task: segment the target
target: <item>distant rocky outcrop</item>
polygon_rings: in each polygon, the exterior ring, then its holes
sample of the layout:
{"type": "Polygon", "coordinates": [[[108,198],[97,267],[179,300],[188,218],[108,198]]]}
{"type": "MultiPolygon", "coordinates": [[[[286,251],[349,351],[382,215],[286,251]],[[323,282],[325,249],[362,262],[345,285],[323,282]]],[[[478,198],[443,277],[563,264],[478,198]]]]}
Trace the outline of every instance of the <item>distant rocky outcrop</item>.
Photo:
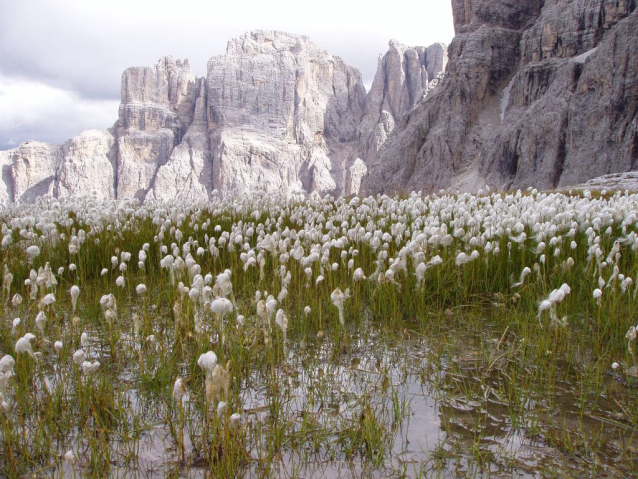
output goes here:
{"type": "Polygon", "coordinates": [[[153,68],[129,68],[122,77],[122,101],[117,122],[110,130],[86,132],[60,146],[30,141],[0,154],[0,201],[29,201],[46,194],[59,197],[89,195],[101,198],[177,199],[207,199],[213,190],[242,193],[254,190],[341,195],[446,190],[476,191],[486,185],[503,190],[532,186],[547,189],[586,184],[591,178],[638,169],[638,9],[636,0],[495,0],[452,0],[456,36],[448,49],[439,43],[428,47],[407,47],[394,40],[380,61],[370,92],[366,94],[359,72],[313,44],[307,37],[269,31],[253,31],[230,41],[226,53],[209,60],[207,78],[196,78],[187,62],[165,57],[153,68]]]}
{"type": "Polygon", "coordinates": [[[369,157],[368,172],[361,185],[365,193],[447,189],[476,190],[487,185],[502,190],[532,186],[547,189],[582,183],[597,176],[634,170],[638,167],[638,14],[636,0],[533,0],[522,2],[507,0],[452,0],[456,35],[449,49],[449,64],[441,84],[425,101],[418,104],[399,122],[379,152],[369,157]]]}
{"type": "Polygon", "coordinates": [[[367,158],[379,150],[394,129],[396,123],[411,109],[425,98],[430,91],[441,79],[447,63],[447,47],[442,44],[435,44],[429,47],[408,47],[392,39],[389,50],[384,56],[380,56],[377,71],[367,99],[367,110],[360,127],[362,146],[362,157],[367,158]]]}
{"type": "Polygon", "coordinates": [[[230,41],[225,54],[213,57],[209,62],[207,78],[198,78],[191,72],[189,63],[164,57],[153,67],[127,68],[122,77],[122,99],[117,122],[110,130],[85,132],[60,146],[30,141],[13,150],[0,152],[0,163],[3,173],[0,188],[0,201],[29,201],[43,195],[62,197],[90,195],[99,198],[127,198],[171,200],[178,198],[195,200],[206,199],[214,189],[240,193],[257,189],[292,193],[357,194],[366,169],[369,152],[376,152],[396,123],[439,82],[447,62],[445,45],[409,48],[392,40],[389,52],[379,59],[379,69],[370,93],[366,94],[359,72],[315,45],[306,37],[271,31],[253,31],[230,41]]]}

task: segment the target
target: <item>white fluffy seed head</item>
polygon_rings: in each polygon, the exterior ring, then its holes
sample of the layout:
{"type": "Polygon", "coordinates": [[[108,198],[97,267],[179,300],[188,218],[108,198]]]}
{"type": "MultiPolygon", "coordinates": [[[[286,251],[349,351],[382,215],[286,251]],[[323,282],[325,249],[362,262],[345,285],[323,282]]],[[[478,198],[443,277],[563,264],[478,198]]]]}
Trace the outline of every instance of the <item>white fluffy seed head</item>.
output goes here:
{"type": "Polygon", "coordinates": [[[78,365],[80,365],[84,362],[85,358],[85,352],[82,349],[76,350],[73,355],[73,362],[78,365]]]}
{"type": "Polygon", "coordinates": [[[177,377],[174,385],[172,394],[173,400],[179,404],[181,404],[183,398],[186,394],[186,390],[185,386],[181,377],[177,377]]]}
{"type": "Polygon", "coordinates": [[[199,357],[197,362],[198,366],[208,373],[212,374],[217,364],[217,357],[215,353],[211,351],[207,351],[209,352],[203,354],[199,357]]]}
{"type": "Polygon", "coordinates": [[[225,298],[218,298],[213,300],[211,304],[210,308],[213,313],[217,315],[223,316],[232,312],[233,310],[233,305],[231,301],[225,298]]]}

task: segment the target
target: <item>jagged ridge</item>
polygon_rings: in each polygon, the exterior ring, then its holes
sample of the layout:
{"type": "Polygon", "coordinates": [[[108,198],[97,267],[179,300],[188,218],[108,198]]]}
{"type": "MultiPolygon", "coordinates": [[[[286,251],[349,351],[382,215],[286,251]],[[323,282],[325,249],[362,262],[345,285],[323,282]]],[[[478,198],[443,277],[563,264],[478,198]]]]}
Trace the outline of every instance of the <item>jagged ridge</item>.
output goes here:
{"type": "Polygon", "coordinates": [[[449,49],[450,62],[444,79],[436,92],[407,115],[377,154],[371,156],[368,175],[364,178],[363,191],[369,193],[421,190],[427,192],[444,188],[474,191],[487,185],[502,190],[532,186],[548,189],[581,183],[598,176],[635,170],[638,165],[638,54],[635,47],[638,43],[638,13],[635,0],[555,0],[520,2],[509,0],[452,0],[456,35],[449,49]]]}
{"type": "Polygon", "coordinates": [[[206,199],[214,189],[242,193],[257,189],[294,193],[357,194],[369,153],[378,149],[392,129],[391,125],[422,99],[439,80],[447,61],[445,45],[410,48],[393,41],[387,54],[379,59],[379,69],[370,93],[366,94],[359,72],[315,45],[307,37],[272,31],[254,31],[230,40],[225,54],[210,58],[207,78],[198,78],[191,72],[189,63],[164,57],[154,67],[128,68],[122,76],[122,100],[117,121],[111,130],[86,132],[60,146],[30,141],[15,149],[0,153],[0,162],[3,166],[3,181],[0,185],[0,201],[29,201],[46,194],[58,197],[91,195],[100,198],[206,199]]]}

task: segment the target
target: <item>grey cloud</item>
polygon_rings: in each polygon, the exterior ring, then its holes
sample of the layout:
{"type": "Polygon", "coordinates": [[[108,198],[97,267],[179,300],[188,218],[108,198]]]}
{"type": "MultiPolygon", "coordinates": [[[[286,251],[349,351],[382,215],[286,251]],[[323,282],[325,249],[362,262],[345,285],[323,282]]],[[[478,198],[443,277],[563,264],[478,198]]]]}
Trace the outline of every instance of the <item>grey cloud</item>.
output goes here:
{"type": "MultiPolygon", "coordinates": [[[[143,25],[128,24],[124,12],[119,25],[109,21],[96,25],[70,8],[62,8],[54,2],[39,0],[28,0],[24,2],[4,2],[0,7],[1,26],[0,31],[0,74],[39,80],[55,87],[75,91],[85,98],[96,99],[119,99],[121,75],[124,69],[131,66],[152,65],[162,56],[170,54],[178,58],[189,58],[196,75],[205,76],[207,60],[213,55],[223,53],[228,40],[250,29],[237,27],[207,28],[202,23],[191,26],[177,22],[169,28],[161,23],[148,22],[143,25]]],[[[316,31],[290,31],[294,33],[308,35],[313,41],[331,53],[340,56],[350,65],[360,70],[366,82],[370,83],[376,69],[378,54],[386,51],[388,39],[379,34],[316,31]]],[[[261,28],[272,28],[267,25],[261,28]]]]}
{"type": "Polygon", "coordinates": [[[104,129],[112,126],[117,118],[119,101],[99,101],[82,98],[72,92],[54,88],[38,82],[17,79],[0,75],[0,149],[7,149],[27,140],[36,140],[59,144],[87,129],[104,129]]]}
{"type": "MultiPolygon", "coordinates": [[[[167,55],[190,60],[191,67],[197,76],[205,76],[208,58],[224,52],[229,39],[256,28],[281,30],[305,35],[331,54],[341,56],[346,63],[360,70],[365,84],[370,85],[376,71],[378,54],[387,52],[389,38],[385,34],[366,30],[346,31],[342,24],[339,31],[331,31],[329,25],[318,25],[300,16],[284,19],[275,25],[258,18],[247,21],[236,17],[230,22],[206,16],[206,11],[197,18],[199,3],[187,1],[183,9],[159,0],[158,9],[164,8],[164,14],[156,18],[155,11],[145,10],[136,3],[128,8],[124,1],[106,5],[86,1],[64,0],[54,2],[49,0],[0,0],[0,77],[20,79],[47,85],[56,89],[73,93],[76,102],[85,101],[82,109],[75,108],[72,102],[64,100],[55,115],[48,110],[44,113],[31,102],[32,113],[26,112],[26,119],[10,124],[1,120],[13,118],[5,111],[0,111],[0,148],[9,148],[11,139],[16,142],[34,139],[60,143],[88,128],[106,128],[117,119],[117,108],[110,115],[104,101],[119,102],[122,72],[130,66],[153,66],[161,56],[167,55]],[[96,4],[104,8],[100,11],[95,10],[96,4]],[[80,113],[84,118],[72,118],[80,113]]],[[[208,15],[218,7],[208,7],[208,15]]],[[[20,104],[14,103],[15,108],[23,108],[20,104]]]]}

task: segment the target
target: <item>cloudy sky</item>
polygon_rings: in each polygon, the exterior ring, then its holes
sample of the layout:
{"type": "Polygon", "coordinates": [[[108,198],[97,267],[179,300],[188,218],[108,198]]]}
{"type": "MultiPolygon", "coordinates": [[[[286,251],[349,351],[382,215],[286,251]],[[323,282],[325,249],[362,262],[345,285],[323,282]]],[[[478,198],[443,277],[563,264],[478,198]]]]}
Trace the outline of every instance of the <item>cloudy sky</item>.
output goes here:
{"type": "Polygon", "coordinates": [[[294,0],[223,0],[219,2],[195,0],[170,1],[166,0],[0,0],[0,149],[9,149],[28,139],[61,143],[86,129],[111,127],[117,118],[121,74],[128,66],[152,66],[163,55],[189,59],[191,67],[198,76],[205,76],[207,59],[224,52],[228,39],[254,29],[275,29],[309,36],[316,44],[360,70],[366,85],[371,84],[376,68],[378,54],[385,53],[390,38],[412,46],[452,41],[453,33],[450,0],[392,0],[379,8],[378,3],[337,0],[306,1],[294,0]]]}

